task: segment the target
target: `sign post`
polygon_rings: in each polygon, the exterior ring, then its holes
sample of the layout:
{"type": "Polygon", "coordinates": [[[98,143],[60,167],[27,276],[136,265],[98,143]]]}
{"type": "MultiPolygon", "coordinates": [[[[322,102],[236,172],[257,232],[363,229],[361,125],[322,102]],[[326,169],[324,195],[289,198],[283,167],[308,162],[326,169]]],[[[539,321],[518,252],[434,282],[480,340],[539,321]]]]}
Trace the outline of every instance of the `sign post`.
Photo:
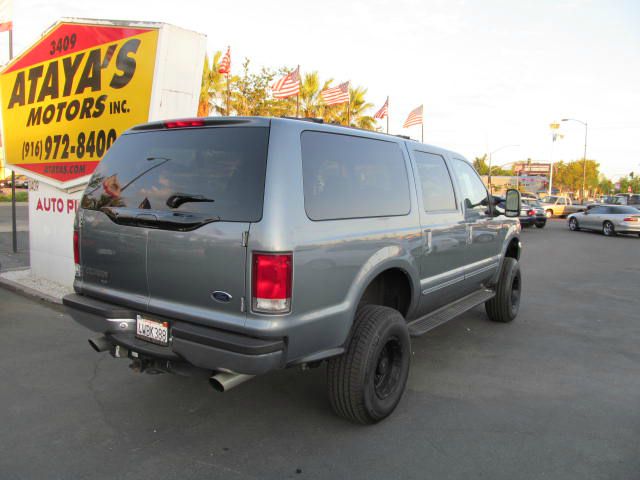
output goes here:
{"type": "Polygon", "coordinates": [[[160,23],[67,19],[56,23],[32,47],[10,62],[0,74],[0,95],[6,161],[17,171],[32,178],[29,195],[30,255],[33,275],[70,286],[73,280],[72,225],[83,189],[99,162],[119,135],[135,124],[171,117],[192,116],[196,114],[201,77],[200,69],[206,42],[204,35],[160,23]]]}

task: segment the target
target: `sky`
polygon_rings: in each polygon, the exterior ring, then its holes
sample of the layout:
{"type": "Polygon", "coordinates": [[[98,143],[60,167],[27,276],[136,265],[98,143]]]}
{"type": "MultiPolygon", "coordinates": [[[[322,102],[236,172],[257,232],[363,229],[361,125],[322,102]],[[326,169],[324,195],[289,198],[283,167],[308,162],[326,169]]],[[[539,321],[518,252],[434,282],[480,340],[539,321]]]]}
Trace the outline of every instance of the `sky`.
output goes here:
{"type": "MultiPolygon", "coordinates": [[[[233,68],[238,69],[246,56],[255,68],[301,65],[302,73],[318,69],[320,76],[367,87],[367,99],[376,105],[371,114],[390,96],[390,132],[420,138],[420,126],[402,129],[402,123],[412,109],[424,103],[424,142],[457,151],[470,159],[491,152],[494,166],[528,158],[538,161],[582,159],[586,127],[577,122],[562,122],[563,139],[553,144],[549,124],[569,117],[588,123],[587,158],[598,160],[605,175],[615,178],[633,171],[640,173],[640,1],[636,0],[393,0],[295,0],[246,0],[240,1],[197,0],[167,1],[125,0],[14,0],[14,55],[18,55],[36,41],[49,26],[62,17],[125,19],[165,22],[206,34],[209,52],[232,46],[233,68]]],[[[7,34],[0,34],[0,59],[7,59],[7,34]]]]}

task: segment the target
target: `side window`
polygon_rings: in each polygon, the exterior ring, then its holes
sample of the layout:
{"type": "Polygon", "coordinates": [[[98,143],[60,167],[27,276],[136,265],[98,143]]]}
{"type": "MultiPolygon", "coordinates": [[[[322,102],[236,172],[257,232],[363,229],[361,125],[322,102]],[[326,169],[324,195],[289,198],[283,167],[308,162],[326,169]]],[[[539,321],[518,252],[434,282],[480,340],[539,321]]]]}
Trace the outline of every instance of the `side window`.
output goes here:
{"type": "Polygon", "coordinates": [[[421,185],[423,204],[425,211],[430,212],[437,211],[456,210],[456,200],[450,175],[445,162],[442,156],[419,151],[413,151],[421,185]]]}
{"type": "Polygon", "coordinates": [[[309,218],[313,220],[325,220],[406,215],[411,210],[408,180],[405,163],[399,144],[392,142],[348,135],[309,131],[304,131],[301,137],[304,195],[305,209],[309,218]]]}
{"type": "Polygon", "coordinates": [[[455,158],[453,165],[461,192],[463,197],[462,200],[465,206],[465,216],[467,219],[472,218],[485,217],[490,215],[489,206],[488,193],[476,171],[466,162],[455,158]]]}

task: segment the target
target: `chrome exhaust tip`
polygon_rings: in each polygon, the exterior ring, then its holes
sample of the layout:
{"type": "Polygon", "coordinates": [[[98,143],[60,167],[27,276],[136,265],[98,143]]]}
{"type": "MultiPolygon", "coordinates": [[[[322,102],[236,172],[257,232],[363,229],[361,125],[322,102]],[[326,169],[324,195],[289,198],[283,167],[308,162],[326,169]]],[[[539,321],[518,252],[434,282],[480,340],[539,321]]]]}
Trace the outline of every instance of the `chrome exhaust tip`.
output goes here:
{"type": "Polygon", "coordinates": [[[222,372],[214,374],[210,377],[209,382],[214,389],[219,392],[225,392],[253,378],[253,375],[240,374],[228,372],[222,372]]]}
{"type": "Polygon", "coordinates": [[[91,347],[97,352],[102,352],[110,350],[112,346],[111,342],[103,335],[101,336],[95,337],[88,340],[91,347]]]}

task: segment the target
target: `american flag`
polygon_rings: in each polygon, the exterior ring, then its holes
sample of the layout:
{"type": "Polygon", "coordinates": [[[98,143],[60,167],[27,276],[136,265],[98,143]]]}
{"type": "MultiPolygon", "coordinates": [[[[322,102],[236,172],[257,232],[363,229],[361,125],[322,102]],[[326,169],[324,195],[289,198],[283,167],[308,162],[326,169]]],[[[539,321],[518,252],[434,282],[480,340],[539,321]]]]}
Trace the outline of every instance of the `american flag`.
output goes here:
{"type": "Polygon", "coordinates": [[[343,83],[336,87],[329,88],[321,92],[322,99],[323,99],[326,105],[333,105],[348,102],[350,98],[349,93],[349,81],[343,83]]]}
{"type": "Polygon", "coordinates": [[[0,32],[8,31],[12,30],[12,26],[13,10],[12,0],[0,0],[0,32]]]}
{"type": "Polygon", "coordinates": [[[421,105],[412,111],[411,111],[404,123],[402,128],[406,128],[414,125],[423,124],[423,105],[421,105]]]}
{"type": "Polygon", "coordinates": [[[272,87],[273,97],[278,99],[282,99],[297,95],[300,91],[300,84],[299,65],[295,70],[275,82],[272,87]]]}
{"type": "Polygon", "coordinates": [[[388,96],[387,99],[382,107],[375,113],[374,118],[377,119],[382,119],[388,116],[388,96]]]}
{"type": "Polygon", "coordinates": [[[218,72],[221,74],[230,74],[231,72],[231,60],[230,47],[228,47],[226,54],[225,54],[220,63],[218,68],[218,72]]]}

